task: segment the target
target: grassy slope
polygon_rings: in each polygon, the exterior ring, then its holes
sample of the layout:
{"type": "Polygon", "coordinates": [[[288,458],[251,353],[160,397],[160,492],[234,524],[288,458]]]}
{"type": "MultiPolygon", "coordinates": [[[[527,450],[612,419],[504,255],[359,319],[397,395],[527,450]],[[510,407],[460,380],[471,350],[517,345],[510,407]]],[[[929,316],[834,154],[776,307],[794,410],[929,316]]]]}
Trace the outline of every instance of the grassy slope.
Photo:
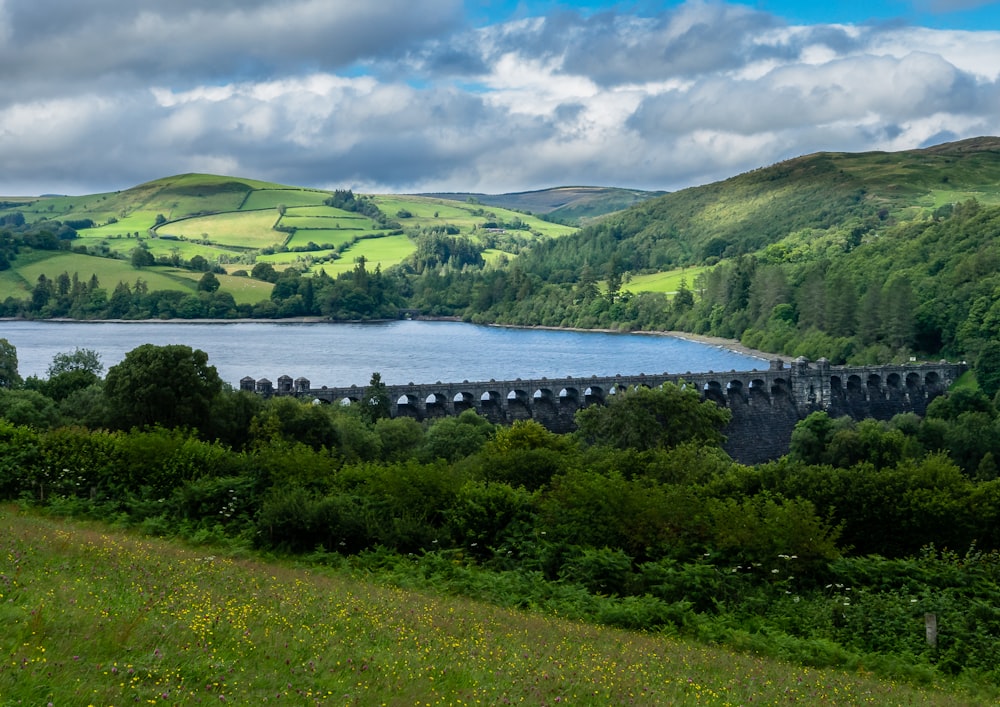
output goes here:
{"type": "MultiPolygon", "coordinates": [[[[199,254],[210,262],[224,261],[229,272],[251,269],[254,250],[285,245],[290,251],[256,256],[257,260],[284,267],[295,264],[314,270],[323,267],[331,276],[352,268],[359,256],[384,269],[400,263],[416,249],[411,239],[381,230],[369,218],[323,205],[328,192],[223,176],[187,174],[149,182],[121,192],[72,197],[39,198],[9,209],[22,211],[29,221],[93,219],[96,227],[80,230],[76,244],[127,259],[140,242],[157,257],[176,257],[186,261],[199,254]],[[309,252],[292,252],[313,243],[322,249],[309,252]],[[278,225],[295,230],[294,235],[273,228],[278,225]],[[328,261],[336,254],[335,248],[343,248],[337,261],[328,261]],[[158,215],[168,221],[157,226],[158,215]]],[[[457,226],[461,235],[476,238],[476,229],[489,220],[523,220],[536,232],[555,239],[577,230],[504,209],[422,197],[376,196],[375,201],[391,219],[403,209],[413,215],[399,221],[409,232],[440,225],[457,226]]],[[[134,274],[127,262],[111,260],[97,264],[89,260],[50,260],[47,255],[23,255],[10,271],[0,274],[0,296],[25,297],[40,273],[53,278],[73,265],[89,270],[81,278],[96,270],[103,286],[110,289],[120,280],[134,283],[134,274]]],[[[256,293],[242,282],[223,280],[222,289],[231,292],[239,303],[256,293]]],[[[159,277],[149,281],[151,288],[187,289],[186,283],[159,277]]],[[[517,235],[532,238],[528,231],[516,231],[517,235]]]]}
{"type": "Polygon", "coordinates": [[[428,196],[460,201],[474,200],[484,205],[538,214],[544,214],[572,222],[604,215],[627,208],[647,199],[662,195],[664,192],[653,192],[619,188],[571,186],[532,191],[493,195],[474,193],[434,194],[428,196]]]}
{"type": "MultiPolygon", "coordinates": [[[[840,252],[847,233],[854,228],[871,229],[886,221],[923,218],[937,207],[974,198],[985,204],[1000,204],[1000,138],[978,138],[926,149],[891,153],[820,153],[804,156],[704,186],[690,188],[646,201],[604,221],[617,229],[620,253],[669,253],[672,264],[701,264],[707,255],[752,253],[779,242],[787,249],[831,248],[840,252]]],[[[584,229],[577,238],[560,244],[569,259],[575,251],[586,252],[586,243],[603,237],[596,229],[584,229]]]]}
{"type": "Polygon", "coordinates": [[[192,704],[198,702],[256,704],[270,700],[314,704],[497,704],[506,703],[598,705],[805,703],[908,705],[955,705],[971,702],[959,695],[875,680],[871,676],[797,667],[664,637],[593,627],[460,600],[404,591],[355,580],[342,573],[227,558],[96,526],[25,515],[10,506],[0,508],[0,616],[6,629],[0,633],[0,692],[9,704],[192,704]]]}

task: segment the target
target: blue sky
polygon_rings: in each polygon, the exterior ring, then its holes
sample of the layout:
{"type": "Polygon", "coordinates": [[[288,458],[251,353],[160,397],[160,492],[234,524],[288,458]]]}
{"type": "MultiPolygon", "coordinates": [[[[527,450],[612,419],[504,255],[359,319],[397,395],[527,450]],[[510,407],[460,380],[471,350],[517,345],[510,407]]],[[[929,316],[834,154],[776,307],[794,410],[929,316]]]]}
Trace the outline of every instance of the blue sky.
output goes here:
{"type": "MultiPolygon", "coordinates": [[[[758,0],[737,3],[782,17],[791,23],[815,24],[826,23],[905,22],[910,24],[941,29],[1000,29],[1000,2],[987,2],[976,0],[858,0],[834,2],[791,0],[758,0]]],[[[590,14],[605,11],[628,11],[649,16],[681,2],[617,2],[606,0],[559,1],[555,0],[493,0],[486,2],[465,2],[466,10],[472,21],[486,25],[518,17],[549,14],[559,10],[575,10],[590,14]]]]}
{"type": "Polygon", "coordinates": [[[362,3],[352,0],[52,0],[0,0],[0,196],[108,191],[183,172],[210,172],[327,188],[349,187],[362,192],[476,191],[493,193],[569,185],[608,185],[668,191],[705,183],[810,152],[914,149],[1000,131],[1000,3],[971,0],[871,0],[867,2],[822,2],[690,0],[663,2],[396,0],[362,3]]]}

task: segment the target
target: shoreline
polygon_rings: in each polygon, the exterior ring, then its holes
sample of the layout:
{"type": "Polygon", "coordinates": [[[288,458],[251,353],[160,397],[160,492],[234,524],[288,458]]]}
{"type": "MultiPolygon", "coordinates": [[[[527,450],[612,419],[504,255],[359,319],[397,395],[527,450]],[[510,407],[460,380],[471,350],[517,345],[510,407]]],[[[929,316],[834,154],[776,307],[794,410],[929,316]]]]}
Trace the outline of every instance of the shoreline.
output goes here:
{"type": "Polygon", "coordinates": [[[788,357],[781,354],[766,352],[746,347],[738,340],[673,330],[665,331],[620,331],[606,328],[590,329],[571,327],[560,327],[537,325],[488,324],[484,326],[506,328],[557,331],[569,331],[585,333],[589,332],[628,335],[665,336],[717,347],[764,361],[782,360],[787,361],[788,357]]]}
{"type": "MultiPolygon", "coordinates": [[[[268,324],[338,324],[383,323],[395,321],[406,321],[406,319],[353,320],[347,321],[332,321],[323,317],[293,317],[285,318],[185,319],[181,318],[163,319],[99,319],[85,320],[66,318],[36,319],[28,319],[16,317],[7,317],[0,320],[7,321],[100,324],[104,323],[125,324],[189,324],[196,325],[261,323],[268,324]]],[[[593,329],[536,325],[520,325],[491,323],[480,326],[515,329],[604,333],[608,334],[662,336],[675,338],[717,347],[764,361],[787,360],[786,356],[762,351],[746,347],[738,340],[680,331],[622,331],[604,328],[593,329]]],[[[414,317],[412,321],[435,321],[464,322],[460,317],[414,317]]]]}

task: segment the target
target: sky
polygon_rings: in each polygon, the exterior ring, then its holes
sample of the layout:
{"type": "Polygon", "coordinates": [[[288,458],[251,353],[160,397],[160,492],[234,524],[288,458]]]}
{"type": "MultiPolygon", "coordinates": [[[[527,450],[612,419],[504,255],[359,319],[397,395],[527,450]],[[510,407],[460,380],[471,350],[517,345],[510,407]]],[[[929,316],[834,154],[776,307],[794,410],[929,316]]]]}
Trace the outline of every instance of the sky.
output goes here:
{"type": "Polygon", "coordinates": [[[459,0],[0,0],[0,195],[81,194],[121,190],[152,179],[188,172],[208,172],[321,188],[349,188],[366,193],[468,192],[501,193],[575,184],[670,190],[707,183],[799,155],[820,151],[902,150],[982,135],[1000,135],[1000,3],[977,0],[757,1],[459,0]]]}

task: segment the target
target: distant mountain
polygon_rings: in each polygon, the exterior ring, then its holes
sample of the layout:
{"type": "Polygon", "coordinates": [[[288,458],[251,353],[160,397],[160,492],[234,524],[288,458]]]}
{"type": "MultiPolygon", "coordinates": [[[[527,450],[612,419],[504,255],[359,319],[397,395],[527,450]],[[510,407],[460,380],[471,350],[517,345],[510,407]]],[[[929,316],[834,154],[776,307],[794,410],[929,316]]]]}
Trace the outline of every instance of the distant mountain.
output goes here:
{"type": "Polygon", "coordinates": [[[567,186],[531,191],[495,195],[476,193],[435,193],[422,195],[431,197],[462,201],[473,200],[481,204],[546,216],[555,220],[576,224],[621,210],[666,193],[661,191],[647,191],[610,187],[567,186]]]}

